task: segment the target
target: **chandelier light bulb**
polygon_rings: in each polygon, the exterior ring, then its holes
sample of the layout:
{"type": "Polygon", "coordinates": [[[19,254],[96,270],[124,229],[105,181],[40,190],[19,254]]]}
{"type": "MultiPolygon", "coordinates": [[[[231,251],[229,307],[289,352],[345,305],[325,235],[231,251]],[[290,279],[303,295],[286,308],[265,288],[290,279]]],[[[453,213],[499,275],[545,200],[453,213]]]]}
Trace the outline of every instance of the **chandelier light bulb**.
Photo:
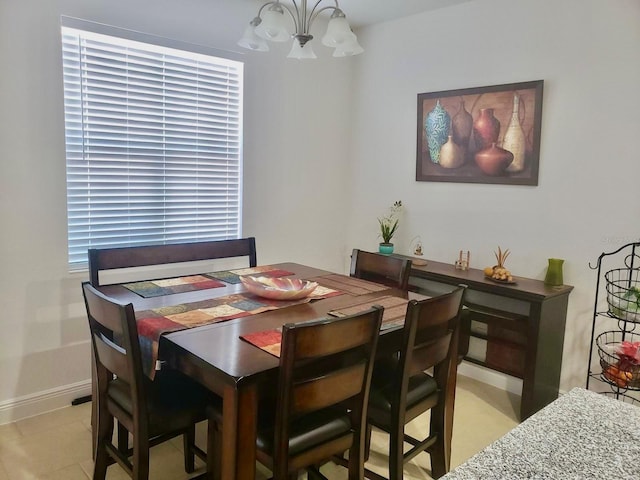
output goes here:
{"type": "Polygon", "coordinates": [[[284,42],[290,39],[290,34],[287,28],[286,19],[283,10],[280,5],[277,3],[270,6],[262,15],[260,24],[256,27],[255,32],[257,35],[266,40],[277,42],[284,42]]]}
{"type": "Polygon", "coordinates": [[[271,0],[261,6],[257,15],[246,29],[242,38],[238,41],[238,45],[254,51],[269,51],[266,41],[283,42],[293,38],[292,46],[287,58],[304,59],[313,59],[317,58],[311,44],[312,39],[311,28],[316,19],[325,12],[332,12],[326,31],[321,40],[321,44],[335,49],[333,53],[333,57],[342,57],[356,55],[364,51],[352,30],[343,11],[339,8],[337,0],[315,0],[310,7],[307,0],[293,0],[293,6],[288,6],[279,0],[271,0]],[[322,6],[325,1],[331,5],[322,6]],[[293,24],[293,35],[290,29],[293,24]]]}
{"type": "Polygon", "coordinates": [[[310,43],[299,38],[294,38],[291,50],[287,56],[287,58],[292,58],[300,60],[316,59],[317,57],[310,43]]]}
{"type": "Polygon", "coordinates": [[[336,47],[346,41],[352,40],[356,38],[355,34],[352,32],[349,24],[341,10],[336,10],[332,16],[328,24],[327,30],[322,39],[322,43],[326,46],[331,47],[336,47]]]}
{"type": "MultiPolygon", "coordinates": [[[[267,42],[262,38],[256,35],[254,23],[255,19],[246,28],[242,38],[238,41],[238,45],[245,48],[256,51],[268,51],[269,49],[267,42]]],[[[259,17],[257,20],[260,21],[259,17]]]]}
{"type": "Polygon", "coordinates": [[[333,57],[341,57],[352,56],[357,55],[364,52],[364,50],[359,44],[356,37],[352,39],[344,42],[338,45],[334,51],[333,57]]]}

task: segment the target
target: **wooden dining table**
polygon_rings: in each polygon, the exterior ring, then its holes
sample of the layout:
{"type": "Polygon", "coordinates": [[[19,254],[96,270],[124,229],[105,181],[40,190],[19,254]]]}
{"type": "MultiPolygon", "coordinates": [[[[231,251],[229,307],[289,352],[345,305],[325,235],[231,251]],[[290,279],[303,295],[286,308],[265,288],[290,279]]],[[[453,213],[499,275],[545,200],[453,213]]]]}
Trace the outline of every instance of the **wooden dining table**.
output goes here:
{"type": "MultiPolygon", "coordinates": [[[[187,329],[161,335],[159,342],[158,358],[165,366],[179,370],[195,379],[222,398],[222,455],[221,462],[222,478],[228,480],[254,479],[256,474],[256,441],[258,406],[261,398],[268,392],[272,394],[277,381],[279,358],[241,339],[241,335],[278,328],[287,323],[297,323],[326,316],[330,312],[389,296],[406,298],[407,293],[393,288],[385,287],[369,293],[357,292],[343,292],[339,295],[251,315],[187,329]]],[[[226,296],[237,293],[246,293],[245,287],[240,283],[216,288],[144,298],[121,285],[109,285],[98,288],[105,294],[126,303],[132,302],[136,311],[176,305],[226,296]]],[[[335,279],[335,273],[294,263],[280,263],[272,267],[292,272],[295,278],[309,279],[330,275],[335,279]]],[[[378,348],[379,352],[398,350],[400,342],[400,327],[396,325],[381,331],[378,348]]],[[[351,277],[338,275],[348,282],[351,277]]]]}

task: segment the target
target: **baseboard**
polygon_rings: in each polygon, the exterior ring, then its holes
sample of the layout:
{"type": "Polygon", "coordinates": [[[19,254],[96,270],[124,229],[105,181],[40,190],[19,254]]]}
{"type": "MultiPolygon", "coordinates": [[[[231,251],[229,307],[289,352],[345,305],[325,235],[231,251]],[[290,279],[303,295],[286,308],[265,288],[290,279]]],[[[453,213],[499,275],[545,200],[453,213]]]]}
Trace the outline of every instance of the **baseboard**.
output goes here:
{"type": "MultiPolygon", "coordinates": [[[[73,400],[91,394],[91,380],[81,382],[10,400],[0,403],[0,425],[8,423],[54,410],[70,406],[73,400]]],[[[458,367],[458,373],[495,387],[517,395],[522,395],[522,380],[478,365],[463,361],[458,367]]]]}
{"type": "Polygon", "coordinates": [[[84,381],[60,387],[13,399],[0,403],[0,425],[13,422],[18,420],[37,415],[69,406],[74,399],[91,394],[91,380],[84,381]]]}
{"type": "Polygon", "coordinates": [[[475,364],[464,361],[458,366],[458,372],[459,374],[476,380],[520,396],[522,395],[522,387],[523,383],[521,379],[475,364]]]}

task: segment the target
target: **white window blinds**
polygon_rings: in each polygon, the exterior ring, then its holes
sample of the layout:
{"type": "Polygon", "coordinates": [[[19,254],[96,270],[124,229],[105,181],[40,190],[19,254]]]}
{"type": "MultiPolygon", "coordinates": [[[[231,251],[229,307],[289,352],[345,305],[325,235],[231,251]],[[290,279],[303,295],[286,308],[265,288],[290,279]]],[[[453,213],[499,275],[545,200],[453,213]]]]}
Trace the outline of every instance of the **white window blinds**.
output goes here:
{"type": "Polygon", "coordinates": [[[241,148],[243,63],[235,61],[69,28],[62,26],[67,172],[68,247],[70,270],[86,268],[88,248],[174,243],[189,241],[236,238],[240,237],[241,199],[241,148]]]}

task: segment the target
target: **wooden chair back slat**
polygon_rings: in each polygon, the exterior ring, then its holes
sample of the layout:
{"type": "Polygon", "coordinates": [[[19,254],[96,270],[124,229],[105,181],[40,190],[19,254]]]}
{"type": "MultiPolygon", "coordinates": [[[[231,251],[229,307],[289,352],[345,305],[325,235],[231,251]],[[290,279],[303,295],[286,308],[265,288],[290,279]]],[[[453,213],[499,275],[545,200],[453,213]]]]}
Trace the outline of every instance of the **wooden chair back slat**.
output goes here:
{"type": "Polygon", "coordinates": [[[409,377],[419,374],[445,360],[448,356],[451,342],[452,330],[447,330],[445,334],[438,337],[431,342],[415,346],[411,355],[411,361],[408,370],[409,377]]]}
{"type": "Polygon", "coordinates": [[[411,264],[411,260],[354,249],[351,258],[350,276],[354,277],[364,279],[403,290],[407,290],[408,286],[411,264]]]}
{"type": "Polygon", "coordinates": [[[302,382],[296,382],[293,391],[292,405],[291,414],[298,414],[321,409],[352,398],[360,392],[362,388],[363,382],[366,377],[366,364],[362,362],[355,365],[348,366],[341,370],[312,379],[306,379],[302,382]]]}
{"type": "Polygon", "coordinates": [[[105,368],[114,375],[128,383],[132,383],[131,366],[125,350],[120,347],[114,342],[99,334],[94,334],[93,339],[98,358],[101,366],[105,368]]]}
{"type": "Polygon", "coordinates": [[[176,244],[109,248],[99,249],[88,249],[90,279],[92,286],[100,286],[99,271],[109,270],[200,261],[206,260],[248,256],[249,260],[249,266],[254,268],[257,264],[257,258],[255,240],[254,236],[249,238],[176,244]]]}
{"type": "Polygon", "coordinates": [[[371,325],[368,325],[364,322],[336,322],[334,318],[321,321],[316,321],[317,328],[302,328],[296,331],[295,337],[291,337],[295,342],[295,355],[297,360],[308,359],[316,357],[329,356],[336,353],[343,352],[362,345],[370,340],[371,332],[371,325]]]}

